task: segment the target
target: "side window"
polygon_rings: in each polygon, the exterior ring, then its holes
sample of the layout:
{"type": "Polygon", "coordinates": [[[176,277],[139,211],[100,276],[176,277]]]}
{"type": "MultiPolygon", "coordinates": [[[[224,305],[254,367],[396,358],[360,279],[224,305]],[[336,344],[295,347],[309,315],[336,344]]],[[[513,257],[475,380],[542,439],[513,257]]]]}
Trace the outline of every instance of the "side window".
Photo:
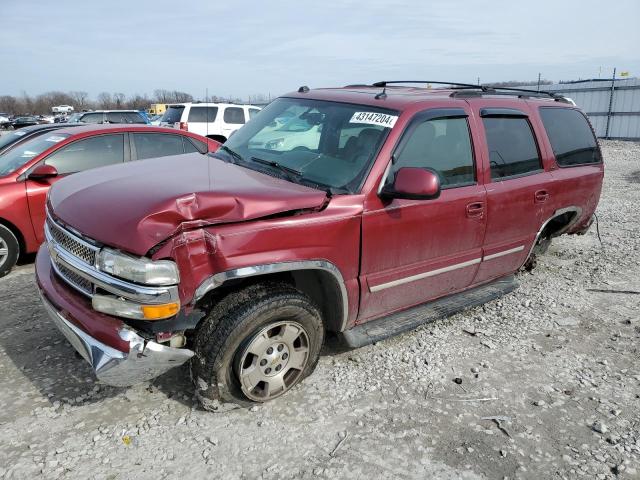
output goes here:
{"type": "Polygon", "coordinates": [[[184,153],[184,149],[181,135],[150,133],[133,133],[134,142],[138,160],[181,154],[184,153]]]}
{"type": "Polygon", "coordinates": [[[100,112],[101,113],[88,113],[82,116],[80,120],[82,122],[87,123],[91,123],[95,124],[102,123],[104,118],[104,114],[100,112]]]}
{"type": "Polygon", "coordinates": [[[189,112],[188,118],[188,122],[199,123],[211,123],[215,121],[217,115],[218,109],[217,107],[204,107],[192,106],[189,112]]]}
{"type": "Polygon", "coordinates": [[[106,122],[119,124],[123,123],[130,124],[138,124],[145,123],[141,116],[134,112],[107,112],[106,115],[106,122]]]}
{"type": "Polygon", "coordinates": [[[107,165],[124,162],[124,135],[119,134],[115,135],[101,135],[77,141],[70,144],[64,147],[47,157],[44,163],[55,167],[59,174],[66,174],[73,173],[107,165]]]}
{"type": "Polygon", "coordinates": [[[519,117],[484,117],[483,121],[488,145],[491,175],[491,179],[498,179],[540,171],[542,166],[532,130],[527,119],[519,117]]]}
{"type": "Polygon", "coordinates": [[[594,135],[585,117],[578,110],[563,108],[547,108],[539,108],[542,121],[559,166],[569,166],[601,162],[601,155],[594,135]]]}
{"type": "Polygon", "coordinates": [[[236,107],[226,107],[224,113],[224,122],[230,124],[245,124],[244,112],[242,108],[236,107]]]}
{"type": "Polygon", "coordinates": [[[196,152],[201,153],[205,153],[208,151],[208,147],[206,143],[189,137],[183,136],[183,140],[184,148],[185,153],[194,153],[196,152]]]}
{"type": "Polygon", "coordinates": [[[251,119],[255,117],[261,110],[260,109],[250,108],[248,110],[249,114],[249,118],[251,119]]]}
{"type": "Polygon", "coordinates": [[[443,188],[448,188],[472,184],[475,180],[475,171],[469,129],[466,118],[439,118],[425,121],[417,125],[410,131],[408,139],[404,141],[400,151],[396,155],[395,161],[387,181],[392,181],[397,170],[402,167],[413,167],[430,168],[439,174],[443,188]]]}

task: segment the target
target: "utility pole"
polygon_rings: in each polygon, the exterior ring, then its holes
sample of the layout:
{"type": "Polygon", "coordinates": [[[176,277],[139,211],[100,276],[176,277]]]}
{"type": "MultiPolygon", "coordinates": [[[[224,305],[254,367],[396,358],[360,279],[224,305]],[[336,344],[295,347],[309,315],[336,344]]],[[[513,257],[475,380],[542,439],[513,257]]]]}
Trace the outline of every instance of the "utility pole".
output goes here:
{"type": "Polygon", "coordinates": [[[539,93],[540,89],[541,77],[541,73],[538,73],[537,92],[538,91],[539,93]]]}
{"type": "Polygon", "coordinates": [[[614,68],[612,76],[610,94],[606,126],[605,135],[606,140],[609,138],[610,122],[612,114],[612,109],[614,94],[615,84],[616,68],[614,68]]]}

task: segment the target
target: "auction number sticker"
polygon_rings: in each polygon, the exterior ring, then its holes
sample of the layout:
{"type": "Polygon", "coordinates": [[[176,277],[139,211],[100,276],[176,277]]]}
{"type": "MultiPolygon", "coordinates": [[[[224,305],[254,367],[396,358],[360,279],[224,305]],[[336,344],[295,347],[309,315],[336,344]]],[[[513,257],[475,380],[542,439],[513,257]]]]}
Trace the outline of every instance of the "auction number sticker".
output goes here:
{"type": "Polygon", "coordinates": [[[65,139],[65,137],[61,136],[52,135],[45,139],[45,141],[50,142],[57,143],[65,139]]]}
{"type": "Polygon", "coordinates": [[[350,123],[361,123],[365,124],[378,125],[384,127],[393,128],[399,116],[395,116],[381,113],[369,112],[355,112],[351,118],[350,123]]]}

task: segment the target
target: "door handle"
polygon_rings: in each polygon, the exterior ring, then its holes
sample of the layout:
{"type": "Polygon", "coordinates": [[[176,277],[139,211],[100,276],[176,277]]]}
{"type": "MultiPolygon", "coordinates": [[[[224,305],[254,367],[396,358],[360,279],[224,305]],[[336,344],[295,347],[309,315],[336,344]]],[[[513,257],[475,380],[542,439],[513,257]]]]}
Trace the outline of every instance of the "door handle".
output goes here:
{"type": "Polygon", "coordinates": [[[484,204],[481,202],[474,202],[466,205],[466,216],[470,218],[481,218],[484,213],[484,204]]]}
{"type": "Polygon", "coordinates": [[[534,196],[536,204],[537,203],[542,203],[549,199],[549,193],[545,190],[540,190],[535,192],[534,196]]]}

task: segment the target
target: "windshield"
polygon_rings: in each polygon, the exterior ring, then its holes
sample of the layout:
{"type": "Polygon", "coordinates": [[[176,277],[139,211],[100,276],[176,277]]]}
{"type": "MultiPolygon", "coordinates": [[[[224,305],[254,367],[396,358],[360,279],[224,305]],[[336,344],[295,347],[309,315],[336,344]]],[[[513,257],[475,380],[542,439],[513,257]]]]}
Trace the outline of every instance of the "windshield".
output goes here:
{"type": "Polygon", "coordinates": [[[61,134],[51,133],[51,134],[39,136],[13,148],[0,156],[0,177],[8,175],[16,170],[33,158],[69,136],[68,134],[61,134]]]}
{"type": "Polygon", "coordinates": [[[339,193],[354,193],[358,191],[386,137],[397,119],[397,112],[369,106],[293,98],[280,98],[270,104],[245,126],[236,132],[215,155],[241,164],[249,168],[276,175],[294,182],[339,193]]]}
{"type": "Polygon", "coordinates": [[[0,152],[6,147],[23,139],[29,132],[28,130],[19,130],[0,136],[0,152]]]}

